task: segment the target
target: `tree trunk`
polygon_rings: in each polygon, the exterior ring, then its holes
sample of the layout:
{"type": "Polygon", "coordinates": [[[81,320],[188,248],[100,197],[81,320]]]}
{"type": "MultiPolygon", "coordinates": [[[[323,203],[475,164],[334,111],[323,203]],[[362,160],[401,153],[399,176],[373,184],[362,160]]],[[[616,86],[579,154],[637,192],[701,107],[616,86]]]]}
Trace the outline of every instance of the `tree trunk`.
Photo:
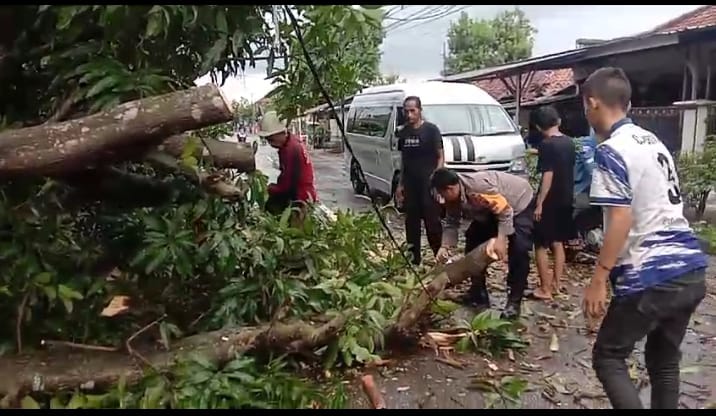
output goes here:
{"type": "MultiPolygon", "coordinates": [[[[254,154],[254,150],[250,144],[244,143],[223,142],[215,139],[202,139],[204,140],[193,139],[196,140],[196,145],[192,154],[195,158],[209,161],[215,167],[221,169],[235,169],[241,172],[253,172],[256,168],[254,154]]],[[[187,134],[182,134],[170,137],[165,140],[158,146],[157,150],[165,152],[177,158],[181,157],[188,143],[192,140],[191,136],[187,134]]]]}
{"type": "MultiPolygon", "coordinates": [[[[65,353],[60,351],[41,357],[0,357],[0,396],[5,395],[4,404],[13,404],[19,398],[33,391],[52,392],[79,388],[88,389],[107,389],[124,377],[128,385],[137,384],[146,374],[146,369],[142,362],[146,360],[156,371],[165,372],[170,370],[180,356],[187,352],[199,354],[220,365],[232,359],[236,353],[263,352],[292,353],[311,352],[326,345],[340,333],[349,318],[359,312],[351,310],[338,315],[323,325],[315,326],[299,321],[288,323],[272,322],[258,327],[229,329],[194,335],[175,342],[170,351],[154,351],[145,353],[142,360],[135,361],[128,352],[106,352],[88,351],[65,353]]],[[[428,276],[434,277],[427,286],[427,292],[421,290],[419,295],[407,301],[402,307],[395,324],[386,329],[386,336],[392,341],[409,339],[416,340],[411,330],[429,310],[433,298],[437,299],[448,284],[456,284],[475,274],[481,274],[493,260],[486,253],[487,242],[477,247],[460,260],[438,268],[428,276]]]]}
{"type": "Polygon", "coordinates": [[[480,245],[468,253],[461,259],[452,263],[436,268],[430,275],[434,278],[426,286],[426,290],[419,289],[421,294],[408,300],[402,306],[394,325],[387,330],[386,336],[393,341],[401,341],[415,338],[411,334],[421,318],[429,309],[434,299],[438,299],[445,288],[449,285],[455,285],[474,275],[483,275],[488,265],[496,260],[487,255],[486,249],[490,241],[480,245]]]}
{"type": "Polygon", "coordinates": [[[160,142],[164,138],[189,130],[193,130],[232,120],[233,116],[230,104],[214,84],[124,103],[113,109],[82,118],[54,124],[46,124],[0,132],[0,176],[49,175],[92,168],[104,153],[122,153],[122,148],[160,142]]]}
{"type": "Polygon", "coordinates": [[[123,376],[128,386],[134,385],[143,379],[147,373],[142,361],[146,360],[157,372],[166,372],[187,353],[196,353],[220,366],[234,358],[238,354],[252,351],[290,353],[310,351],[327,344],[339,334],[348,318],[355,313],[351,311],[339,315],[322,325],[316,327],[300,321],[289,323],[271,323],[256,327],[227,329],[194,335],[175,342],[170,351],[145,352],[137,362],[126,352],[105,352],[91,351],[69,352],[65,351],[47,352],[44,357],[33,356],[30,360],[19,357],[0,357],[0,397],[5,396],[3,400],[5,406],[12,406],[17,399],[33,391],[48,393],[79,388],[87,390],[106,389],[116,384],[123,376]]]}

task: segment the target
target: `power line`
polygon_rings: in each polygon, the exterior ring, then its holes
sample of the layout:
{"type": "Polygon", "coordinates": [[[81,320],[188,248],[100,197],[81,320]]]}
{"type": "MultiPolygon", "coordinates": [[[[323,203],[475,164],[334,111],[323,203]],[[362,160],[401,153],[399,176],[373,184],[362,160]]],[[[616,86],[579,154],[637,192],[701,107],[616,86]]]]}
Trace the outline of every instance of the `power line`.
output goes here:
{"type": "Polygon", "coordinates": [[[463,11],[472,5],[466,5],[455,9],[456,6],[450,6],[451,10],[445,12],[439,15],[433,17],[432,19],[428,20],[419,21],[415,24],[410,26],[405,26],[401,28],[401,30],[391,32],[394,34],[404,32],[426,24],[446,17],[463,11]]]}
{"type": "Polygon", "coordinates": [[[389,24],[385,29],[387,33],[408,24],[416,19],[421,19],[434,17],[435,13],[440,13],[445,6],[426,6],[418,10],[403,18],[399,21],[389,24]]]}

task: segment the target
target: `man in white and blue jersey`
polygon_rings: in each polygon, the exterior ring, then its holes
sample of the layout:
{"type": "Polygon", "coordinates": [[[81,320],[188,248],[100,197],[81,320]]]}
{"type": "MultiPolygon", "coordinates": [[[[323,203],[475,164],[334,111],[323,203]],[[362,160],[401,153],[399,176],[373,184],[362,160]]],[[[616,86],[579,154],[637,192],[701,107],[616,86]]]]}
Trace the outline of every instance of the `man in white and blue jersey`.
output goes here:
{"type": "Polygon", "coordinates": [[[691,316],[705,295],[705,278],[706,258],[700,248],[699,242],[683,215],[683,204],[673,159],[666,147],[654,134],[633,124],[626,116],[631,97],[631,86],[624,72],[617,68],[603,68],[596,71],[585,81],[582,90],[585,115],[600,139],[607,138],[597,146],[590,196],[591,203],[604,208],[605,237],[592,280],[585,292],[583,311],[591,318],[603,316],[607,296],[607,279],[611,280],[613,296],[601,325],[593,351],[593,366],[614,408],[641,408],[642,404],[630,379],[625,362],[637,342],[646,336],[645,359],[651,383],[651,408],[678,408],[680,347],[691,316]]]}

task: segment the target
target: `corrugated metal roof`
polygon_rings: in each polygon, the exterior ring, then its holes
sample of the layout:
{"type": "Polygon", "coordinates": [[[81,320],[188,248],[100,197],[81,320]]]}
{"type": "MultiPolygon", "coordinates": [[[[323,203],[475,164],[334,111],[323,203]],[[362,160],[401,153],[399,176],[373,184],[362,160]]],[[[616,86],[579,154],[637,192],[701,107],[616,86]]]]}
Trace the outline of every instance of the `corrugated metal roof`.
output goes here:
{"type": "Polygon", "coordinates": [[[569,60],[585,53],[586,48],[581,48],[537,57],[515,62],[508,63],[503,65],[480,69],[443,77],[442,81],[461,81],[478,80],[495,76],[502,72],[513,72],[518,69],[556,69],[563,66],[562,60],[569,60]]]}

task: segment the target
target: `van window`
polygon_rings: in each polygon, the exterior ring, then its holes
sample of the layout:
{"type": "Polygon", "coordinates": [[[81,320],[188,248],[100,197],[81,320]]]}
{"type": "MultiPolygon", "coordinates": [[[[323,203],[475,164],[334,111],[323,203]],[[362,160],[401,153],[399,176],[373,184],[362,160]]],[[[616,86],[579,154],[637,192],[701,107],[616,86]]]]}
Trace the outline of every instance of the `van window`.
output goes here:
{"type": "Polygon", "coordinates": [[[470,134],[478,136],[483,135],[492,135],[516,133],[517,129],[512,120],[502,106],[498,105],[466,104],[443,104],[439,105],[423,105],[423,118],[437,125],[442,134],[470,134]]]}
{"type": "Polygon", "coordinates": [[[356,108],[355,118],[351,126],[350,132],[352,133],[383,138],[388,128],[389,123],[392,111],[392,107],[363,107],[361,108],[356,108]]]}

